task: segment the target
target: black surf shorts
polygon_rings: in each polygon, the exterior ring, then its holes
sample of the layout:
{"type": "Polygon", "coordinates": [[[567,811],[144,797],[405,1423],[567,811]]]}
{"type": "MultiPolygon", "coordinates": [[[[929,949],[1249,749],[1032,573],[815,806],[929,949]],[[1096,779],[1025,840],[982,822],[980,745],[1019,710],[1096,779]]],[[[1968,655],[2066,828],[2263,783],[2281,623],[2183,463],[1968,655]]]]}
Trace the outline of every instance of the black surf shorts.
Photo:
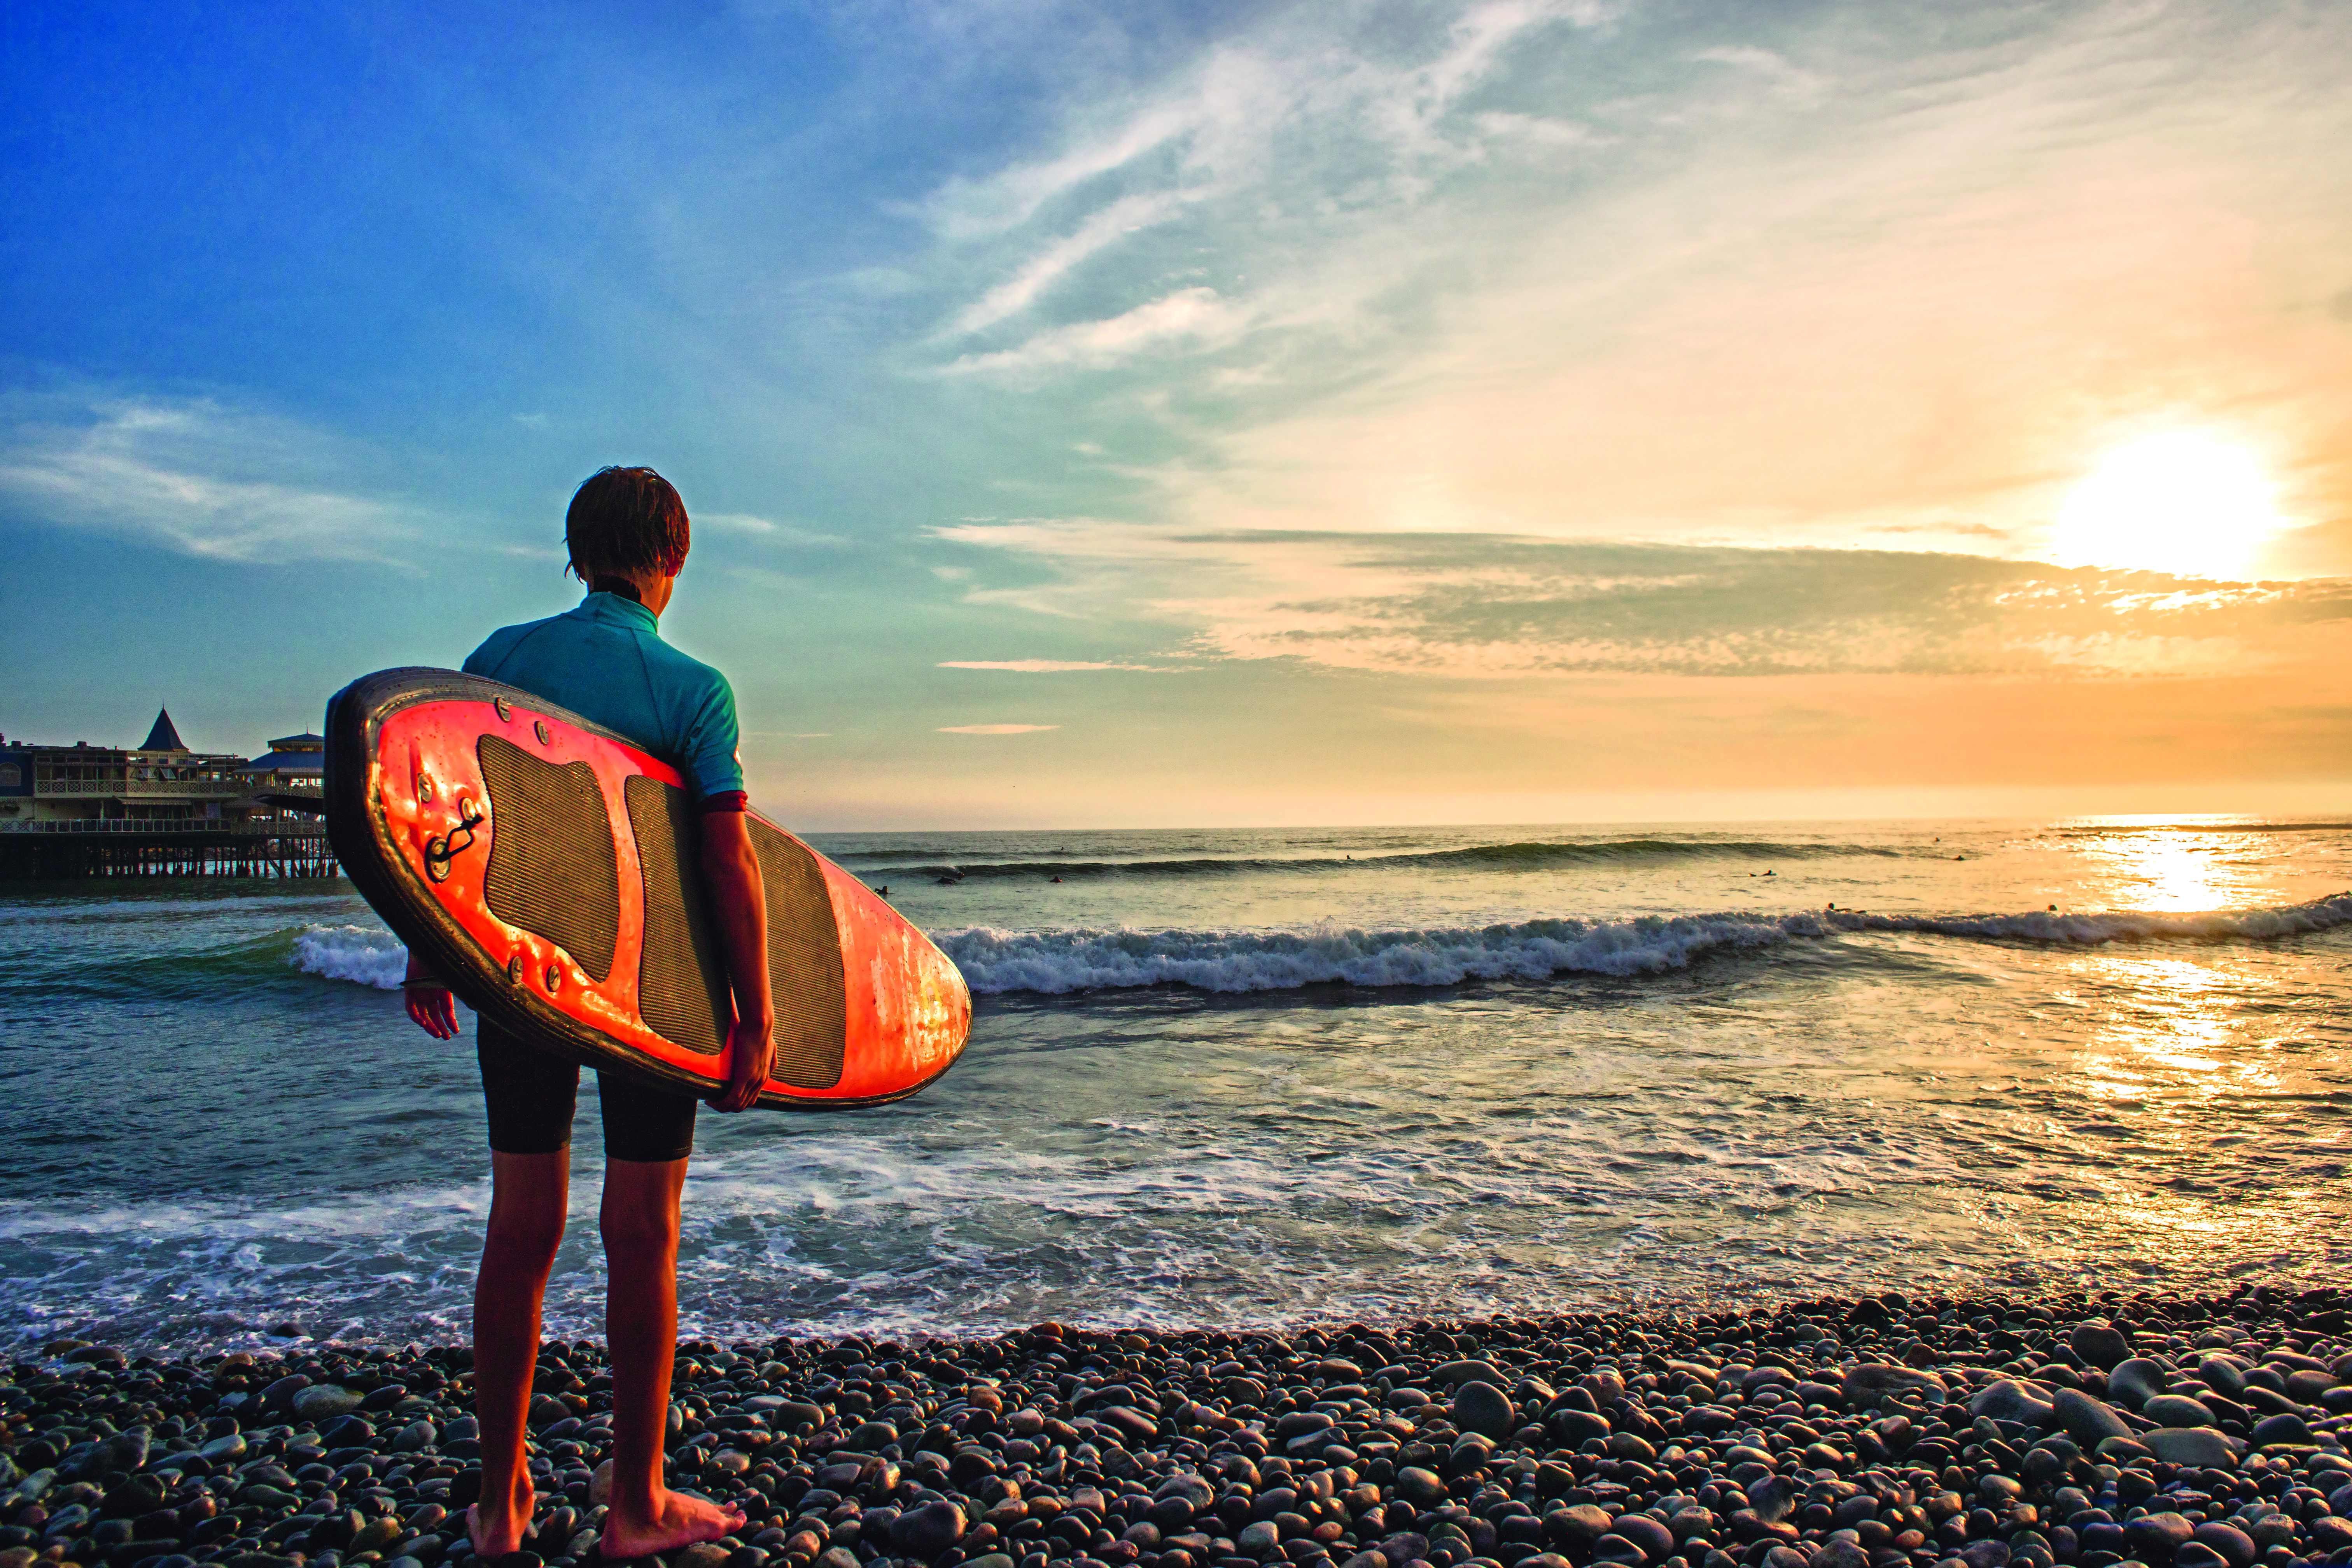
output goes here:
{"type": "MultiPolygon", "coordinates": [[[[527,1045],[483,1018],[478,1021],[478,1050],[488,1112],[489,1143],[494,1152],[517,1154],[551,1154],[570,1145],[579,1078],[578,1066],[527,1045]]],[[[599,1070],[598,1088],[607,1159],[664,1163],[688,1157],[691,1150],[698,1100],[687,1095],[599,1070]]]]}

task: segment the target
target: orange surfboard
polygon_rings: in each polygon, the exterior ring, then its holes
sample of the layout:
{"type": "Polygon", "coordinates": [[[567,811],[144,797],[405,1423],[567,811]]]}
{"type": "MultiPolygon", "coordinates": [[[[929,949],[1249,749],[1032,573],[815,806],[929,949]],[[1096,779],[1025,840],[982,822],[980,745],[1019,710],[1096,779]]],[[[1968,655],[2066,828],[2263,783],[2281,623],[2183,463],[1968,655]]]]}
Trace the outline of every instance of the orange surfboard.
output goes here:
{"type": "MultiPolygon", "coordinates": [[[[697,803],[677,770],[609,731],[514,688],[452,671],[411,667],[362,677],[329,704],[325,773],[327,826],[341,868],[394,931],[469,1006],[517,1036],[588,1066],[622,1069],[702,1096],[724,1086],[731,1000],[701,886],[697,803]]],[[[777,1058],[761,1106],[816,1110],[874,1105],[913,1094],[943,1073],[963,1050],[971,1017],[969,991],[951,960],[859,879],[754,812],[749,821],[764,882],[777,1058]]]]}

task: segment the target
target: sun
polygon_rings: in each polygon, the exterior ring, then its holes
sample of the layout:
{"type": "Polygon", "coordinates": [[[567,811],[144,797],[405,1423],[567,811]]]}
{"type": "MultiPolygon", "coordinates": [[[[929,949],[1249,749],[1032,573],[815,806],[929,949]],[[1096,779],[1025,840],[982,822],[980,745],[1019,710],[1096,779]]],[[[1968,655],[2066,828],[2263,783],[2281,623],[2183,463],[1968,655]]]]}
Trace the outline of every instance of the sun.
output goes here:
{"type": "Polygon", "coordinates": [[[2238,442],[2206,431],[2177,430],[2145,434],[2106,450],[2069,493],[2062,506],[2053,545],[2060,563],[2147,570],[2185,576],[2245,581],[2259,549],[2284,525],[2276,510],[2274,488],[2252,452],[2238,442]]]}

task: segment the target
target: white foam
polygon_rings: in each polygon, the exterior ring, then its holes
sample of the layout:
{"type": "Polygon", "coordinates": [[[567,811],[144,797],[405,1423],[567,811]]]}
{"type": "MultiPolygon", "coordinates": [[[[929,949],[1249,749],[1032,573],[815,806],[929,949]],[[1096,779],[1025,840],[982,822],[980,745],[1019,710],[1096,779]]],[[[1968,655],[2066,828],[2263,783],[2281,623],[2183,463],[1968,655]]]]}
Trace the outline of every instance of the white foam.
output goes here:
{"type": "Polygon", "coordinates": [[[1080,931],[1051,933],[1013,932],[986,928],[947,933],[939,940],[976,993],[1027,991],[1049,994],[1171,984],[1222,992],[1276,990],[1341,980],[1368,986],[1444,985],[1472,978],[1539,978],[1571,971],[1625,975],[1680,967],[1703,952],[1785,941],[1778,923],[1759,917],[1727,915],[1588,925],[1577,921],[1546,921],[1475,930],[1363,931],[1328,926],[1300,932],[1080,931]]]}
{"type": "Polygon", "coordinates": [[[1903,931],[2065,945],[2094,945],[2126,940],[2263,940],[2319,932],[2352,923],[2352,892],[2284,908],[2189,912],[2131,911],[2095,914],[2069,914],[2037,911],[2006,915],[1885,915],[1842,911],[1809,917],[1839,930],[1903,931]]]}
{"type": "Polygon", "coordinates": [[[407,951],[391,933],[381,929],[352,925],[310,925],[296,937],[290,962],[299,970],[324,977],[388,990],[399,988],[406,969],[407,951]]]}
{"type": "Polygon", "coordinates": [[[1213,992],[1254,992],[1340,982],[1370,987],[1448,985],[1472,979],[1539,979],[1573,973],[1626,977],[1680,969],[1713,952],[1766,948],[1849,932],[1907,932],[2067,946],[2137,940],[2271,939],[2325,931],[2352,922],[2352,893],[2283,909],[2179,913],[1897,915],[1822,910],[1776,916],[1735,912],[1593,922],[1565,919],[1470,928],[1368,931],[1328,926],[1300,931],[1080,930],[1034,933],[980,927],[935,934],[976,994],[1029,992],[1051,994],[1174,984],[1213,992]]]}

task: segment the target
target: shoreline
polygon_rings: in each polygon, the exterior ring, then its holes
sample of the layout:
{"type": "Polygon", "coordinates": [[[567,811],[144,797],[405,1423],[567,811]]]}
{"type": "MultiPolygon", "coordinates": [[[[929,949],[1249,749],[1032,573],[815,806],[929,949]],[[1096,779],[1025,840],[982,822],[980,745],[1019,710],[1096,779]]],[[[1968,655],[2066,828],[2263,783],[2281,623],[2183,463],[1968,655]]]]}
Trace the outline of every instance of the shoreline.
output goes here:
{"type": "MultiPolygon", "coordinates": [[[[671,1484],[738,1503],[751,1518],[739,1538],[672,1554],[669,1568],[1959,1568],[2352,1564],[2352,1294],[2244,1288],[2228,1298],[2147,1293],[1843,1297],[1737,1311],[1559,1315],[1230,1332],[1101,1331],[1046,1324],[983,1340],[780,1339],[680,1346],[668,1438],[671,1484]]],[[[67,1340],[0,1373],[0,1567],[468,1568],[462,1512],[479,1479],[466,1349],[317,1344],[169,1361],[67,1340]]],[[[610,1447],[603,1348],[584,1341],[545,1346],[531,1412],[540,1533],[506,1568],[595,1563],[595,1469],[610,1447]]]]}

